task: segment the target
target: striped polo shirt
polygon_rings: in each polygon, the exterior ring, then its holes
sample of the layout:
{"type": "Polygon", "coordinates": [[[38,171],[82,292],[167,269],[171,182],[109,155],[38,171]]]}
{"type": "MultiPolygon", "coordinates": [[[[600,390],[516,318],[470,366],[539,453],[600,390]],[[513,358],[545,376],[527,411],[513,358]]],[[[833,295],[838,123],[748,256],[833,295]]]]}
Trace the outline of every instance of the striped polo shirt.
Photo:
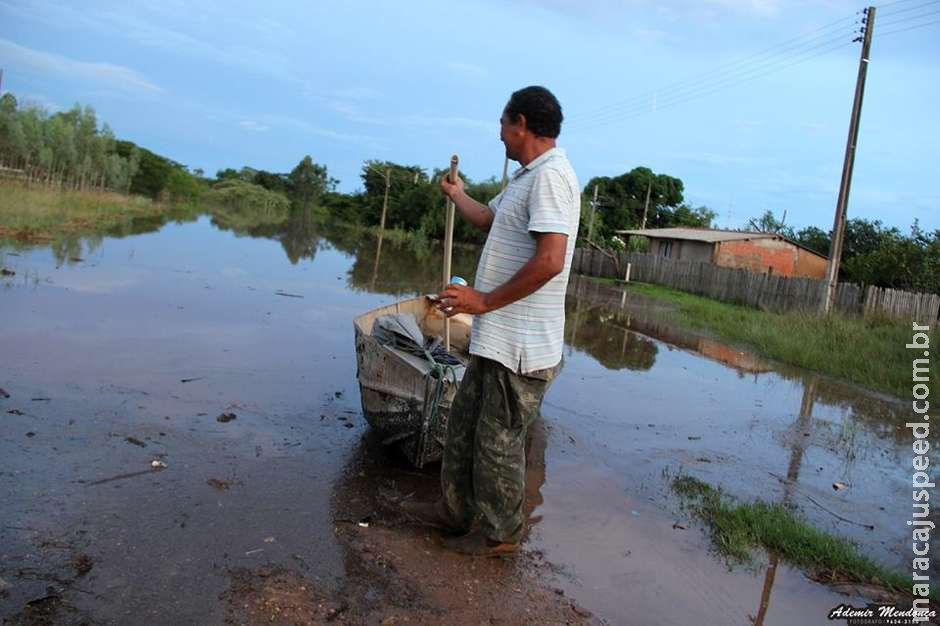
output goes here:
{"type": "Polygon", "coordinates": [[[505,189],[488,203],[495,216],[477,267],[475,288],[487,293],[508,281],[536,253],[536,241],[532,233],[561,233],[568,236],[563,270],[534,293],[499,309],[475,317],[472,328],[470,353],[499,362],[514,372],[524,374],[558,365],[562,356],[565,317],[564,302],[570,267],[577,236],[580,214],[580,189],[576,175],[567,158],[564,150],[556,147],[549,150],[515,172],[505,189]]]}

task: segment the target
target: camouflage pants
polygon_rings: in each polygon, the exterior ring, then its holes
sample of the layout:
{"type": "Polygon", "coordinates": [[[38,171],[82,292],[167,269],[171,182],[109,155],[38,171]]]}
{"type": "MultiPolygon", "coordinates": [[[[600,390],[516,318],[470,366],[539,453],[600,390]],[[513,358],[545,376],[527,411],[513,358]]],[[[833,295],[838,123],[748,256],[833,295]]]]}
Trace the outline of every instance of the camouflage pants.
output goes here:
{"type": "Polygon", "coordinates": [[[449,513],[456,524],[468,530],[477,521],[483,533],[493,540],[516,543],[521,539],[524,527],[523,516],[526,432],[539,414],[543,396],[562,365],[524,375],[516,374],[498,362],[473,355],[450,409],[441,472],[442,493],[449,513]]]}

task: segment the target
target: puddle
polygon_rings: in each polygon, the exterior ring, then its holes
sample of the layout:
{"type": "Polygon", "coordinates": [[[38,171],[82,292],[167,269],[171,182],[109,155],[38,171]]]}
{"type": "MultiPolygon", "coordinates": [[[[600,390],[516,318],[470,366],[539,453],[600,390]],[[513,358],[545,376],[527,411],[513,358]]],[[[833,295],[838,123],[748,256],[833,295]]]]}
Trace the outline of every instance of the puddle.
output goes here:
{"type": "MultiPolygon", "coordinates": [[[[438,290],[441,251],[373,239],[356,230],[318,227],[302,214],[267,221],[219,212],[140,223],[107,237],[1,252],[4,264],[17,274],[3,278],[0,385],[11,397],[0,399],[3,508],[0,512],[0,616],[25,623],[25,610],[54,612],[63,623],[84,619],[118,623],[168,616],[193,623],[258,622],[266,603],[282,601],[291,619],[328,619],[341,623],[377,623],[389,618],[416,623],[491,623],[824,624],[827,610],[849,598],[809,581],[798,571],[766,560],[730,571],[711,551],[704,531],[682,518],[663,472],[684,471],[737,495],[792,504],[815,525],[856,541],[881,564],[908,567],[908,445],[903,403],[849,384],[774,363],[670,321],[667,306],[588,279],[573,278],[566,305],[565,369],[550,390],[532,442],[527,503],[531,526],[522,557],[506,562],[471,562],[442,551],[434,534],[401,524],[389,502],[405,496],[433,498],[437,484],[434,468],[415,472],[371,442],[360,412],[352,328],[353,316],[404,297],[438,290]]],[[[472,281],[478,251],[460,247],[452,271],[472,281]]]]}

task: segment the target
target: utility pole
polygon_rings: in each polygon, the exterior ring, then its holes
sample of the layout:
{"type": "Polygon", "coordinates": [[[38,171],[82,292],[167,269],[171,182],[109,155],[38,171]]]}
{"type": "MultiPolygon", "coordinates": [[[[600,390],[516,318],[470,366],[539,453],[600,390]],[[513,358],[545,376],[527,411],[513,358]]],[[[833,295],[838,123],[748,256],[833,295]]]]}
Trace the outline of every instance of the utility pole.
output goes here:
{"type": "Polygon", "coordinates": [[[588,241],[591,242],[593,241],[593,233],[594,221],[597,203],[598,191],[598,185],[594,185],[593,199],[591,203],[591,215],[589,224],[588,241]]]}
{"type": "Polygon", "coordinates": [[[649,204],[650,200],[651,192],[651,180],[648,183],[648,188],[646,196],[644,211],[642,222],[641,229],[645,229],[647,220],[649,204]]]}
{"type": "Polygon", "coordinates": [[[387,168],[385,172],[385,189],[380,224],[380,231],[384,233],[385,226],[387,207],[388,201],[388,197],[390,185],[390,168],[387,168]]]}
{"type": "Polygon", "coordinates": [[[859,65],[853,108],[849,129],[841,181],[834,221],[832,240],[830,248],[826,280],[826,293],[822,303],[821,314],[826,317],[830,314],[834,303],[843,243],[847,206],[854,164],[860,118],[874,25],[876,8],[870,5],[864,12],[863,26],[864,36],[855,40],[863,42],[859,65]]]}

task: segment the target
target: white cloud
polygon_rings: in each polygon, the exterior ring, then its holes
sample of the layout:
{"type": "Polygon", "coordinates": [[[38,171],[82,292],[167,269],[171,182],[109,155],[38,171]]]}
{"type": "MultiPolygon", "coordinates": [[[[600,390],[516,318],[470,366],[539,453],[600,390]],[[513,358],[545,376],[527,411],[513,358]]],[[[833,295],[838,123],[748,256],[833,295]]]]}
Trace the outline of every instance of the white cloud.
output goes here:
{"type": "MultiPolygon", "coordinates": [[[[222,47],[208,43],[205,37],[189,35],[179,30],[158,25],[152,20],[139,17],[141,10],[132,8],[129,12],[119,8],[106,11],[98,11],[75,8],[63,3],[53,3],[36,0],[27,4],[0,2],[0,9],[23,18],[58,27],[67,24],[110,35],[119,35],[142,46],[159,49],[189,58],[203,59],[304,85],[304,81],[290,72],[288,60],[284,56],[255,46],[237,45],[222,47]]],[[[149,4],[147,9],[162,19],[175,19],[189,10],[177,9],[164,3],[149,4]]],[[[269,30],[274,28],[275,21],[265,20],[263,26],[254,22],[255,30],[269,30]]]]}
{"type": "Polygon", "coordinates": [[[162,93],[162,89],[134,70],[124,66],[109,63],[80,61],[59,55],[31,49],[5,39],[0,39],[0,56],[8,66],[35,72],[53,74],[92,81],[99,84],[137,92],[162,93]]]}

